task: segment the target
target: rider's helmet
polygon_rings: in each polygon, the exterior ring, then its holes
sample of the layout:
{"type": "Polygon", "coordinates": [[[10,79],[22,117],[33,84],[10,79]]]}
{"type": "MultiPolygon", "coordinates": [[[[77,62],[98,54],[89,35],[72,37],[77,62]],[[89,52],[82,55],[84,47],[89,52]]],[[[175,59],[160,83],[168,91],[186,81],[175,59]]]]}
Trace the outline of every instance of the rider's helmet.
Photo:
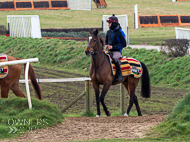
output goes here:
{"type": "Polygon", "coordinates": [[[107,23],[114,22],[118,23],[118,19],[115,15],[114,13],[112,16],[111,16],[105,21],[109,22],[107,23]]]}

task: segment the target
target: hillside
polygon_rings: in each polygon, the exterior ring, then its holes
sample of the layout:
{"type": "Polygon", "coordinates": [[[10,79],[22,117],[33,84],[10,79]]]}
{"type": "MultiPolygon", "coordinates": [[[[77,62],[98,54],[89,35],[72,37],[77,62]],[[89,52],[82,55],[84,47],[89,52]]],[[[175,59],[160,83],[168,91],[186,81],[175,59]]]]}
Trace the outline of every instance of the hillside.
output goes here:
{"type": "MultiPolygon", "coordinates": [[[[77,42],[73,40],[69,40],[49,39],[50,40],[44,39],[21,38],[0,36],[0,52],[5,54],[12,55],[18,58],[34,58],[38,56],[40,63],[35,64],[41,66],[50,66],[57,67],[61,69],[65,69],[68,70],[72,69],[75,73],[82,74],[88,76],[89,67],[91,62],[90,57],[87,57],[84,52],[86,48],[87,42],[77,42]]],[[[189,56],[174,58],[166,56],[163,52],[159,52],[156,50],[136,49],[132,49],[129,47],[123,49],[123,56],[129,56],[134,58],[146,64],[148,68],[152,84],[157,85],[165,86],[170,87],[168,86],[183,88],[189,88],[190,78],[189,72],[190,70],[189,64],[190,60],[189,56]]]]}

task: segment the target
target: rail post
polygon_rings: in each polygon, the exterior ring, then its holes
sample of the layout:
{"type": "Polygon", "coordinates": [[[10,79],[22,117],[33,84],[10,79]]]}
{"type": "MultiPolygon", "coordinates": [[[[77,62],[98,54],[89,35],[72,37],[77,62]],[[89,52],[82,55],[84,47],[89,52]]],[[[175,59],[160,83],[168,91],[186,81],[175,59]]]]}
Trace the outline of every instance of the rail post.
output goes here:
{"type": "Polygon", "coordinates": [[[124,114],[125,112],[125,96],[124,91],[124,87],[120,82],[120,108],[121,114],[124,114]]]}
{"type": "Polygon", "coordinates": [[[85,110],[87,114],[91,114],[93,110],[93,106],[92,108],[93,104],[92,89],[92,84],[90,80],[85,80],[85,89],[86,93],[85,98],[85,110]]]}

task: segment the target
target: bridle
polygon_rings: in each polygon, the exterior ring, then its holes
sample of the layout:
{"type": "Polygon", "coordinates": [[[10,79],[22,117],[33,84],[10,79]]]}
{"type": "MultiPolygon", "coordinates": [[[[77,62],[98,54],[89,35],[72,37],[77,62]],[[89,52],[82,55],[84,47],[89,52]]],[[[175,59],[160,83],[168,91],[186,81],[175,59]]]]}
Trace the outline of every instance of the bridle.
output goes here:
{"type": "MultiPolygon", "coordinates": [[[[98,38],[98,34],[97,37],[95,45],[92,47],[94,49],[91,51],[89,51],[92,57],[94,63],[95,69],[103,65],[105,61],[105,57],[104,55],[104,59],[102,63],[98,66],[96,66],[95,59],[97,54],[102,53],[104,53],[104,51],[99,51],[101,52],[95,51],[95,47],[96,47],[99,39],[98,38]]],[[[88,43],[87,48],[90,48],[90,46],[88,43]]]]}
{"type": "MultiPolygon", "coordinates": [[[[94,52],[96,45],[97,47],[98,39],[99,41],[98,36],[97,34],[96,44],[95,42],[95,45],[91,48],[93,48],[93,51],[89,51],[92,57],[94,63],[95,73],[95,77],[97,84],[99,84],[96,76],[96,69],[103,65],[105,61],[105,56],[104,54],[104,59],[102,63],[98,66],[96,66],[96,61],[95,63],[96,55],[100,53],[104,53],[104,51],[99,51],[101,52],[95,51],[94,52]]],[[[90,46],[88,43],[87,47],[90,48],[90,46]]],[[[102,46],[102,48],[103,48],[103,47],[102,46]]],[[[92,65],[93,67],[93,64],[92,65]]]]}

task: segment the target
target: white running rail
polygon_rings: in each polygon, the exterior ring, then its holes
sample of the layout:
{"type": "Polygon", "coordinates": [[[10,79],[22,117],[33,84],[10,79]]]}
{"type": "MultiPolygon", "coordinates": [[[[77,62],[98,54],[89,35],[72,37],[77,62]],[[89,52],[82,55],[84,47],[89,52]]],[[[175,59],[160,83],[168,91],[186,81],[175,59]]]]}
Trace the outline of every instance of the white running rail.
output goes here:
{"type": "Polygon", "coordinates": [[[29,58],[31,59],[27,59],[12,61],[4,62],[0,63],[0,66],[6,66],[20,64],[26,64],[25,74],[25,78],[24,82],[26,85],[27,98],[28,98],[29,109],[33,108],[32,107],[31,99],[30,94],[28,82],[28,77],[29,63],[32,62],[38,62],[39,61],[38,58],[29,58]]]}

